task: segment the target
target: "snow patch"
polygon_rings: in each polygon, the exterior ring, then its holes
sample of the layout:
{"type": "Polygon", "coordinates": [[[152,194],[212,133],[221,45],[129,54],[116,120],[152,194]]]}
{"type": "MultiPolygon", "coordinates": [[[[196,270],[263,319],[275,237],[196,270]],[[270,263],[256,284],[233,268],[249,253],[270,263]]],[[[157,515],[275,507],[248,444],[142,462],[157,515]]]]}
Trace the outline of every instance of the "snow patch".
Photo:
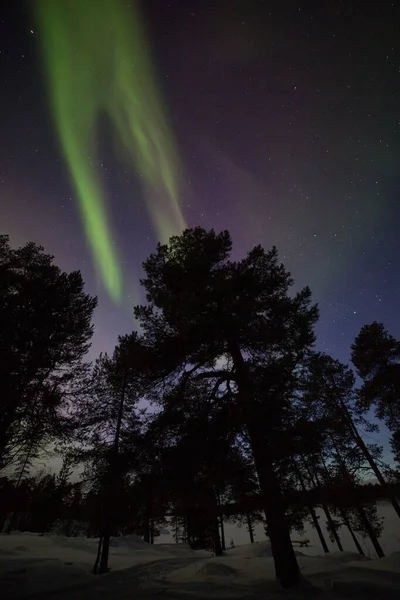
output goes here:
{"type": "MultiPolygon", "coordinates": [[[[63,536],[26,534],[16,535],[0,535],[0,575],[2,599],[7,600],[28,598],[32,593],[40,597],[43,593],[70,590],[69,596],[75,600],[91,597],[106,600],[125,599],[143,596],[135,591],[155,586],[154,590],[161,594],[166,588],[172,595],[167,596],[173,598],[182,596],[231,598],[236,597],[269,598],[273,600],[283,596],[275,581],[275,572],[270,543],[266,541],[227,550],[222,557],[211,557],[209,552],[192,550],[185,544],[149,545],[137,536],[113,537],[110,552],[111,573],[100,577],[93,576],[91,572],[97,548],[98,539],[78,538],[67,538],[63,536]]],[[[299,555],[298,561],[303,577],[312,585],[334,592],[336,599],[361,598],[386,597],[384,590],[400,590],[400,552],[396,552],[382,559],[369,559],[350,552],[337,552],[319,556],[299,555]]]]}

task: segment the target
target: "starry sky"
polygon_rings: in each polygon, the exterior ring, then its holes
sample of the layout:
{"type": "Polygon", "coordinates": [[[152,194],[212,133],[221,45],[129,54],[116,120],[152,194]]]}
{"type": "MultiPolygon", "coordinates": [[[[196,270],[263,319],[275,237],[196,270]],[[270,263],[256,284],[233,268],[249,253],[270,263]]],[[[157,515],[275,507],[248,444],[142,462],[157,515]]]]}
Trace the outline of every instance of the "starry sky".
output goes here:
{"type": "MultiPolygon", "coordinates": [[[[317,328],[318,348],[347,363],[352,342],[362,325],[374,320],[383,321],[393,335],[400,336],[398,309],[400,302],[400,201],[400,169],[400,50],[394,25],[400,16],[396,3],[329,0],[325,2],[242,0],[145,0],[143,7],[157,78],[183,166],[178,198],[187,224],[231,231],[236,259],[258,242],[267,248],[276,245],[297,286],[310,285],[322,315],[317,328]]],[[[13,246],[32,240],[42,244],[64,270],[81,269],[89,292],[99,296],[92,355],[112,350],[118,336],[133,329],[132,305],[138,301],[137,286],[143,260],[156,248],[157,236],[145,206],[150,200],[135,172],[121,162],[106,134],[100,137],[97,160],[105,185],[113,235],[125,284],[122,302],[115,304],[108,298],[92,261],[76,199],[55,132],[37,46],[37,33],[28,0],[6,0],[0,23],[0,231],[10,234],[13,246]]]]}

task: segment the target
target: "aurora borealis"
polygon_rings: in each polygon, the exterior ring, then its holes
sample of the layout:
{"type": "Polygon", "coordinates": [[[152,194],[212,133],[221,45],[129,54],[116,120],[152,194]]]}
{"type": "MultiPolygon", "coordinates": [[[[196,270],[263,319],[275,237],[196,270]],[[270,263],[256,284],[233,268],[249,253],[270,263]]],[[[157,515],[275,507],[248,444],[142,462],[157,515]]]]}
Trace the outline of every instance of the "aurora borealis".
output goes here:
{"type": "Polygon", "coordinates": [[[397,164],[400,153],[400,51],[394,24],[399,16],[395,3],[262,1],[147,0],[138,5],[131,1],[57,0],[6,0],[0,27],[0,226],[16,245],[31,239],[43,245],[64,270],[81,269],[89,292],[99,295],[92,355],[113,349],[117,336],[133,329],[132,305],[137,301],[142,262],[159,241],[187,224],[231,231],[237,257],[259,242],[267,248],[275,244],[298,285],[310,285],[322,315],[317,329],[318,347],[347,362],[350,345],[362,325],[375,320],[383,321],[393,335],[400,336],[398,309],[400,302],[399,177],[397,164]]]}
{"type": "Polygon", "coordinates": [[[107,119],[113,139],[118,148],[121,159],[130,167],[135,167],[137,175],[148,185],[164,189],[166,193],[162,201],[148,203],[149,214],[159,238],[164,241],[185,229],[185,222],[180,208],[178,195],[179,161],[168,122],[163,110],[163,103],[152,69],[149,49],[143,29],[139,8],[135,0],[129,5],[113,0],[84,0],[35,0],[35,13],[37,17],[39,42],[43,56],[56,129],[78,202],[85,233],[98,271],[109,295],[116,301],[122,297],[122,277],[116,249],[112,241],[111,220],[100,176],[95,165],[98,142],[98,126],[101,117],[107,119]]]}

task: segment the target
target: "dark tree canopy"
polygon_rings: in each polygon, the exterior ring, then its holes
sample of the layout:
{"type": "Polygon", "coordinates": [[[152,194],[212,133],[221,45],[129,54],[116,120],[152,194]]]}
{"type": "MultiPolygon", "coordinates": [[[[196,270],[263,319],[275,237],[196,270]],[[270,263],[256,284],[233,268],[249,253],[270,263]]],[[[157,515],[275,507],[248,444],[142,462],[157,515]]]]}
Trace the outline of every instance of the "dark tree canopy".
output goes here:
{"type": "MultiPolygon", "coordinates": [[[[372,405],[393,431],[392,446],[400,455],[399,380],[400,344],[378,323],[363,328],[352,348],[352,360],[364,382],[357,391],[353,371],[330,356],[314,351],[314,326],[319,316],[308,287],[294,293],[291,275],[279,261],[277,250],[255,246],[242,260],[232,260],[232,242],[228,231],[217,233],[197,227],[172,238],[145,261],[143,285],[148,304],[134,308],[142,332],[119,337],[113,356],[101,355],[93,366],[82,362],[92,335],[91,317],[97,301],[84,293],[80,273],[64,274],[41,248],[32,243],[13,251],[6,237],[0,237],[0,456],[4,465],[12,454],[19,469],[13,479],[1,479],[0,523],[49,531],[58,525],[67,535],[80,530],[99,537],[99,548],[93,572],[107,573],[111,536],[135,532],[150,544],[170,513],[176,540],[183,539],[194,548],[210,548],[219,556],[225,549],[224,518],[246,526],[253,543],[255,523],[263,521],[270,541],[278,579],[285,588],[297,584],[300,576],[290,532],[303,532],[307,519],[316,530],[325,553],[329,550],[315,510],[317,502],[325,515],[327,531],[339,550],[343,550],[339,531],[346,526],[359,553],[364,554],[357,536],[370,537],[378,556],[384,555],[378,540],[383,528],[372,496],[362,495],[363,474],[373,472],[388,495],[385,480],[380,470],[382,447],[364,442],[358,430],[377,431],[377,425],[369,423],[364,416],[372,405]],[[58,476],[30,477],[29,467],[41,448],[62,439],[65,464],[58,476]],[[71,466],[84,466],[81,482],[70,484],[71,466]],[[152,402],[156,412],[139,407],[143,399],[152,402]]],[[[400,517],[396,497],[388,496],[400,517]]]]}
{"type": "Polygon", "coordinates": [[[396,340],[385,328],[383,324],[375,322],[363,327],[352,346],[351,360],[363,382],[362,386],[359,392],[359,403],[365,410],[374,405],[377,418],[384,420],[387,426],[392,433],[391,445],[397,461],[400,462],[400,341],[396,340]]]}
{"type": "Polygon", "coordinates": [[[254,247],[243,260],[236,262],[230,260],[231,240],[228,231],[217,234],[212,230],[208,232],[199,227],[186,231],[179,237],[172,237],[169,245],[158,245],[156,253],[151,255],[144,264],[145,277],[142,281],[149,305],[135,308],[135,313],[149,339],[156,341],[166,354],[171,347],[176,357],[176,366],[183,361],[210,366],[216,358],[230,351],[231,342],[235,343],[255,360],[262,355],[263,359],[274,359],[277,353],[291,354],[295,358],[314,342],[313,326],[319,316],[316,306],[310,306],[311,294],[307,287],[290,298],[289,291],[293,282],[290,275],[279,262],[276,247],[267,253],[261,246],[254,247]]]}
{"type": "Polygon", "coordinates": [[[53,262],[53,257],[45,253],[42,247],[29,243],[17,249],[11,249],[7,236],[0,236],[0,398],[1,405],[0,428],[0,455],[4,460],[5,452],[10,445],[21,445],[27,440],[38,422],[44,437],[46,433],[54,435],[61,433],[67,401],[66,391],[72,392],[78,373],[82,368],[82,359],[89,347],[93,329],[91,321],[97,300],[84,293],[84,284],[80,272],[64,273],[53,262]]]}
{"type": "Polygon", "coordinates": [[[274,454],[268,443],[268,421],[265,417],[264,405],[268,405],[271,420],[279,421],[281,412],[277,398],[282,397],[282,389],[296,378],[296,369],[315,341],[313,328],[318,316],[317,306],[311,306],[311,294],[308,287],[291,296],[292,277],[279,262],[276,247],[267,252],[260,246],[256,246],[239,262],[230,259],[232,245],[229,233],[225,231],[219,234],[197,227],[170,239],[169,245],[158,245],[157,250],[144,264],[145,277],[142,281],[149,305],[135,307],[135,313],[149,342],[158,354],[159,376],[166,378],[178,374],[184,382],[191,376],[210,379],[217,390],[234,384],[237,394],[233,405],[249,438],[251,450],[265,500],[268,527],[278,576],[284,585],[293,585],[298,579],[298,568],[289,535],[289,529],[277,474],[274,470],[274,454]],[[276,388],[263,393],[259,382],[263,380],[259,373],[270,368],[276,388]]]}

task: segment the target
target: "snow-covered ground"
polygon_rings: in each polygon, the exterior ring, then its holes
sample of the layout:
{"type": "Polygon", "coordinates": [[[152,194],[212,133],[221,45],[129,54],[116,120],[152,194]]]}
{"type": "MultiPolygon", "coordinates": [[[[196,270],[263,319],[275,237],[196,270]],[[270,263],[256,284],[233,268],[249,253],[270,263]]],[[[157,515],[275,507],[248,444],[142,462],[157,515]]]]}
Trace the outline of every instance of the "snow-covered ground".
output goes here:
{"type": "Polygon", "coordinates": [[[96,555],[97,539],[71,538],[54,535],[40,535],[14,532],[0,537],[0,597],[5,600],[36,598],[79,600],[89,599],[118,600],[140,600],[157,596],[170,599],[187,598],[191,600],[203,598],[215,598],[227,600],[236,598],[253,599],[304,598],[319,597],[324,598],[368,600],[374,598],[381,600],[400,599],[400,552],[394,553],[381,560],[365,558],[351,552],[331,553],[325,556],[317,555],[319,548],[313,547],[297,551],[299,563],[305,582],[298,588],[287,593],[275,583],[273,561],[268,540],[227,550],[223,557],[215,557],[205,551],[193,551],[185,545],[167,544],[148,545],[134,535],[113,539],[110,556],[111,573],[101,576],[94,576],[90,573],[96,555]]]}

